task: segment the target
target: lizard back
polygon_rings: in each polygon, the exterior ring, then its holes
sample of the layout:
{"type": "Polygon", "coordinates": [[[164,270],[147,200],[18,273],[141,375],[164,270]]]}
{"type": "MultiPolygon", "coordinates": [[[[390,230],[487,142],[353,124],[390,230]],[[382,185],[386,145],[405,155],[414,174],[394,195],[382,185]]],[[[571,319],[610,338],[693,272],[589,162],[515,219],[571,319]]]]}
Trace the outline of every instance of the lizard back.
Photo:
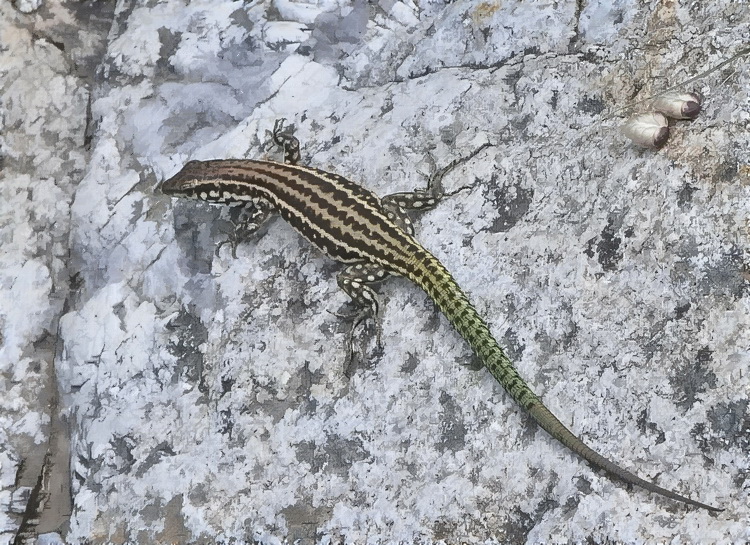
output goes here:
{"type": "Polygon", "coordinates": [[[347,263],[366,261],[374,262],[393,274],[404,275],[413,268],[412,262],[423,250],[422,246],[391,219],[376,195],[363,187],[341,176],[317,169],[269,161],[239,160],[213,160],[209,161],[190,161],[174,176],[162,184],[164,194],[188,196],[210,202],[226,204],[240,204],[260,200],[266,203],[296,230],[332,259],[347,263]]]}

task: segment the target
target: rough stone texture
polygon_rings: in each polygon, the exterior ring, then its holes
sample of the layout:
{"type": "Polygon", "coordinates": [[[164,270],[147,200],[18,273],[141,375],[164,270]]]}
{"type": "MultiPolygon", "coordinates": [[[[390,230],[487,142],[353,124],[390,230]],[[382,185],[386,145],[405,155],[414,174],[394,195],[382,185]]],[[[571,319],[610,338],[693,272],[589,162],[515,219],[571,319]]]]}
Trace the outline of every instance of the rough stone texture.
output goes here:
{"type": "Polygon", "coordinates": [[[18,530],[37,532],[58,527],[70,516],[69,465],[65,411],[59,412],[57,386],[53,361],[63,345],[57,328],[74,280],[68,267],[71,206],[77,185],[87,165],[87,121],[88,85],[102,47],[102,30],[106,31],[106,7],[98,7],[95,14],[83,3],[52,3],[42,7],[38,1],[0,3],[0,543],[21,542],[18,530]],[[42,518],[36,516],[34,505],[42,501],[48,506],[42,518]],[[43,466],[49,469],[54,465],[58,468],[40,480],[43,466]],[[57,490],[51,499],[43,490],[57,490]]]}
{"type": "Polygon", "coordinates": [[[750,12],[738,2],[541,2],[368,3],[204,2],[105,3],[1,6],[2,134],[0,408],[0,540],[13,541],[44,456],[58,405],[69,426],[71,446],[55,445],[49,454],[70,459],[72,515],[56,527],[69,543],[210,543],[235,539],[265,543],[568,543],[725,543],[749,541],[750,332],[749,239],[750,12]],[[401,279],[383,283],[383,350],[361,336],[354,376],[344,378],[347,298],[335,285],[337,267],[278,220],[236,252],[214,250],[231,226],[227,209],[163,198],[154,189],[188,159],[271,156],[267,131],[280,116],[295,124],[306,163],[354,178],[380,195],[423,187],[430,173],[488,142],[492,145],[443,179],[450,197],[417,221],[417,237],[452,270],[523,374],[557,415],[603,454],[670,489],[727,509],[718,515],[690,509],[598,474],[534,426],[485,371],[471,372],[471,351],[421,291],[401,279]],[[625,116],[648,109],[648,99],[674,85],[705,94],[704,110],[694,122],[672,122],[670,142],[658,152],[636,148],[617,131],[625,116]]]}

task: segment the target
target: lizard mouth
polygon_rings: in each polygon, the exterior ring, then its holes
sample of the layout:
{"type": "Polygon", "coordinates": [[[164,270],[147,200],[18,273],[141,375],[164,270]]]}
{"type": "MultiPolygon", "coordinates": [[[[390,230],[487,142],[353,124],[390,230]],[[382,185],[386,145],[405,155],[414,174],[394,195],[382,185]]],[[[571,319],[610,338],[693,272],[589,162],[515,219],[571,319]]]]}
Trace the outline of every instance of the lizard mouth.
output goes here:
{"type": "Polygon", "coordinates": [[[200,182],[200,178],[199,171],[201,170],[203,163],[199,161],[190,161],[185,164],[181,170],[174,175],[163,182],[159,187],[160,190],[163,194],[171,196],[189,196],[196,191],[196,187],[200,182]]]}
{"type": "Polygon", "coordinates": [[[171,178],[164,181],[159,187],[161,193],[171,196],[177,196],[185,194],[186,190],[186,184],[184,180],[179,180],[176,176],[171,178]]]}

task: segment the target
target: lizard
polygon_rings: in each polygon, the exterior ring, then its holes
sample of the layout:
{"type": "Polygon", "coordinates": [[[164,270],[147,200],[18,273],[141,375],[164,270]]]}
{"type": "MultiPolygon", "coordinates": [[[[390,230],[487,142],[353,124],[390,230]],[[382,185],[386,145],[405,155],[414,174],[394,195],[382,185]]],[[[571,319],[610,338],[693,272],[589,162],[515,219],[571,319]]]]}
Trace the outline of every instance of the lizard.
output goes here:
{"type": "Polygon", "coordinates": [[[682,503],[714,512],[723,510],[679,494],[640,477],[597,452],[571,431],[550,411],[518,372],[490,331],[489,327],[444,265],[414,238],[414,230],[406,211],[432,208],[439,198],[434,189],[397,193],[380,198],[362,186],[338,174],[297,164],[300,158],[300,145],[297,138],[284,131],[282,118],[276,122],[272,133],[273,141],[284,149],[284,161],[229,159],[187,162],[181,170],[161,184],[162,194],[234,206],[245,206],[251,213],[244,229],[249,233],[256,231],[272,213],[278,214],[298,232],[329,257],[346,265],[336,278],[339,285],[364,314],[377,318],[379,309],[377,296],[372,286],[390,276],[403,276],[425,291],[452,325],[467,342],[489,372],[521,408],[525,410],[542,429],[591,465],[624,482],[682,503]]]}

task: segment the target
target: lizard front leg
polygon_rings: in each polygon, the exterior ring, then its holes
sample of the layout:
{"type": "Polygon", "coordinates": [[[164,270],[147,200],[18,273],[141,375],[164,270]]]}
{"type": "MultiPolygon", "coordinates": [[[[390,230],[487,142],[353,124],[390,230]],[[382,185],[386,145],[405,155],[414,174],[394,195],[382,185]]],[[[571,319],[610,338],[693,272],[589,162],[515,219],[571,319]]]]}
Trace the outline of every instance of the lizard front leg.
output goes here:
{"type": "Polygon", "coordinates": [[[254,235],[274,212],[272,205],[269,202],[262,199],[257,199],[240,206],[231,207],[229,223],[234,227],[228,234],[228,238],[218,244],[215,252],[217,257],[222,246],[226,244],[230,245],[232,257],[237,259],[236,250],[238,245],[254,235]]]}
{"type": "Polygon", "coordinates": [[[272,138],[275,144],[283,149],[284,162],[288,164],[296,165],[301,157],[300,150],[300,143],[298,139],[294,137],[291,130],[284,131],[284,125],[285,119],[282,118],[275,121],[272,133],[272,138]]]}

